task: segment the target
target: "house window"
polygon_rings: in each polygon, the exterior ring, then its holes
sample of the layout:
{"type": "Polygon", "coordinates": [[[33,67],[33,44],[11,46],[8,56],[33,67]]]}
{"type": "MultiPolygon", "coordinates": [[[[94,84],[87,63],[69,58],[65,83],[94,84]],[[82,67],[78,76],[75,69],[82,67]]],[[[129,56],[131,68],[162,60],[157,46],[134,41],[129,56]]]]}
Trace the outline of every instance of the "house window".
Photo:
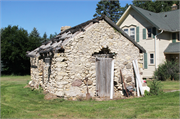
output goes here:
{"type": "Polygon", "coordinates": [[[148,38],[151,38],[152,32],[151,28],[146,29],[148,30],[148,38]]]}
{"type": "Polygon", "coordinates": [[[178,41],[180,41],[179,38],[179,34],[178,32],[177,37],[178,41]]]}
{"type": "Polygon", "coordinates": [[[154,64],[154,53],[150,53],[150,64],[154,64]]]}
{"type": "Polygon", "coordinates": [[[134,40],[135,38],[135,29],[134,28],[130,28],[130,38],[131,36],[134,40]]]}
{"type": "Polygon", "coordinates": [[[127,35],[128,33],[128,29],[124,29],[124,31],[127,35]]]}

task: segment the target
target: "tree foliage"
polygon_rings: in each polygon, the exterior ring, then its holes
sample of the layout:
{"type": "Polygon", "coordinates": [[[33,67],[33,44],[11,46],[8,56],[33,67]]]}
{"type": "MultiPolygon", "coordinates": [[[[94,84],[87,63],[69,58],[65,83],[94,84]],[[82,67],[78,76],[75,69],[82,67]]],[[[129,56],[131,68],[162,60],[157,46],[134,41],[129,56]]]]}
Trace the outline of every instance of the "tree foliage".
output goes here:
{"type": "Polygon", "coordinates": [[[174,4],[176,4],[178,7],[179,10],[179,1],[159,1],[155,0],[151,1],[141,1],[135,0],[133,1],[132,1],[134,6],[136,6],[149,11],[157,13],[162,12],[170,11],[171,10],[171,6],[174,4]]]}
{"type": "MultiPolygon", "coordinates": [[[[38,47],[43,43],[41,42],[46,42],[43,40],[48,40],[46,32],[44,34],[42,38],[41,37],[37,29],[36,30],[35,26],[29,35],[28,32],[22,28],[18,28],[18,26],[10,26],[3,28],[0,30],[1,40],[1,61],[3,65],[3,69],[2,74],[8,74],[21,75],[25,75],[30,73],[30,61],[26,54],[27,51],[31,51],[38,47]]],[[[58,34],[56,33],[52,35],[52,38],[56,36],[58,34]]]]}
{"type": "Polygon", "coordinates": [[[22,28],[18,28],[18,26],[13,26],[13,27],[9,25],[10,26],[3,28],[5,29],[1,29],[1,59],[3,66],[3,70],[2,74],[9,74],[22,75],[29,74],[30,72],[30,63],[29,59],[26,55],[26,52],[34,49],[39,46],[40,46],[41,42],[40,43],[41,39],[38,32],[37,31],[35,27],[32,32],[28,35],[28,32],[22,28]]]}
{"type": "Polygon", "coordinates": [[[43,34],[43,36],[42,41],[45,42],[48,40],[46,32],[43,34]]]}
{"type": "Polygon", "coordinates": [[[49,39],[55,38],[57,35],[56,31],[54,34],[50,34],[49,39]]]}
{"type": "Polygon", "coordinates": [[[29,71],[30,70],[26,68],[29,68],[29,59],[30,58],[26,57],[26,52],[28,49],[28,35],[27,31],[21,28],[19,30],[18,26],[13,26],[12,28],[9,24],[9,26],[1,30],[1,58],[3,65],[3,69],[6,74],[27,74],[29,71]]]}
{"type": "Polygon", "coordinates": [[[119,0],[114,1],[110,0],[102,0],[100,1],[99,1],[97,5],[96,12],[93,16],[93,17],[97,17],[102,15],[106,15],[108,17],[113,21],[116,23],[119,18],[120,18],[121,12],[120,13],[121,9],[120,5],[119,0]]]}

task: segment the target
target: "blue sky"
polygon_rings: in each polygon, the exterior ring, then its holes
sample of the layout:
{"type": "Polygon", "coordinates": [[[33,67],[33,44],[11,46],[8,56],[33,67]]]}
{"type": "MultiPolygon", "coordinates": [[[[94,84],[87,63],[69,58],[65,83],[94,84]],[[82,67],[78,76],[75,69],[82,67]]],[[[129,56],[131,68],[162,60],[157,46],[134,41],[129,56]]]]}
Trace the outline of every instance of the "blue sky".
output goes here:
{"type": "MultiPolygon", "coordinates": [[[[45,31],[49,37],[50,34],[54,34],[55,32],[60,33],[60,30],[61,26],[70,26],[72,27],[89,20],[93,18],[93,16],[95,13],[96,6],[97,4],[100,0],[57,0],[50,1],[46,0],[41,0],[37,1],[33,0],[29,1],[25,0],[10,0],[2,0],[0,1],[1,9],[1,21],[0,28],[3,28],[8,26],[9,25],[13,25],[11,26],[17,25],[22,28],[23,28],[28,31],[29,34],[32,31],[35,26],[42,37],[45,31]]],[[[126,3],[131,4],[132,4],[132,0],[120,0],[120,4],[122,7],[126,5],[126,3]]]]}

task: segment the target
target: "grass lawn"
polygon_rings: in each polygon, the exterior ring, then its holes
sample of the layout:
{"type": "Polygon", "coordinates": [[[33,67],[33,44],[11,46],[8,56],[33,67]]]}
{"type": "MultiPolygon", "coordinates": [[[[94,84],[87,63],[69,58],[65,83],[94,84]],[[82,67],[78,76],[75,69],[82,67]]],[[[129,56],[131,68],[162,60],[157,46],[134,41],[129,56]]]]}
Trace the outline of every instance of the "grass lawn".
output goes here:
{"type": "MultiPolygon", "coordinates": [[[[44,100],[44,96],[41,91],[34,90],[33,92],[30,88],[23,88],[26,84],[29,79],[30,81],[30,76],[16,77],[17,76],[11,77],[5,76],[1,78],[1,118],[179,118],[179,92],[172,92],[166,93],[160,96],[155,96],[136,98],[123,99],[119,100],[101,101],[93,101],[95,100],[87,101],[66,101],[62,99],[50,100],[44,100]]],[[[167,88],[169,87],[171,86],[167,86],[167,88]]]]}
{"type": "MultiPolygon", "coordinates": [[[[180,90],[180,81],[161,81],[163,91],[166,92],[174,90],[180,90]]],[[[147,80],[147,85],[150,86],[150,83],[153,81],[151,80],[147,80]]]]}

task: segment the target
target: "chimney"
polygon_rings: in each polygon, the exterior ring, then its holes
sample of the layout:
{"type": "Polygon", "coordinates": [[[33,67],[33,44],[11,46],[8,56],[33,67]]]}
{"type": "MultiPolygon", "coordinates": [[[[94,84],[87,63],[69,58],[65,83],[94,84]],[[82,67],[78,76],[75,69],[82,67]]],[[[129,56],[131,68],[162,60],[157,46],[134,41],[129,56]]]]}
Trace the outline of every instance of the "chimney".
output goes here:
{"type": "Polygon", "coordinates": [[[177,10],[177,6],[178,5],[174,4],[171,6],[171,10],[177,10]]]}
{"type": "Polygon", "coordinates": [[[61,28],[61,32],[62,32],[67,29],[71,28],[71,26],[62,26],[61,28]]]}

